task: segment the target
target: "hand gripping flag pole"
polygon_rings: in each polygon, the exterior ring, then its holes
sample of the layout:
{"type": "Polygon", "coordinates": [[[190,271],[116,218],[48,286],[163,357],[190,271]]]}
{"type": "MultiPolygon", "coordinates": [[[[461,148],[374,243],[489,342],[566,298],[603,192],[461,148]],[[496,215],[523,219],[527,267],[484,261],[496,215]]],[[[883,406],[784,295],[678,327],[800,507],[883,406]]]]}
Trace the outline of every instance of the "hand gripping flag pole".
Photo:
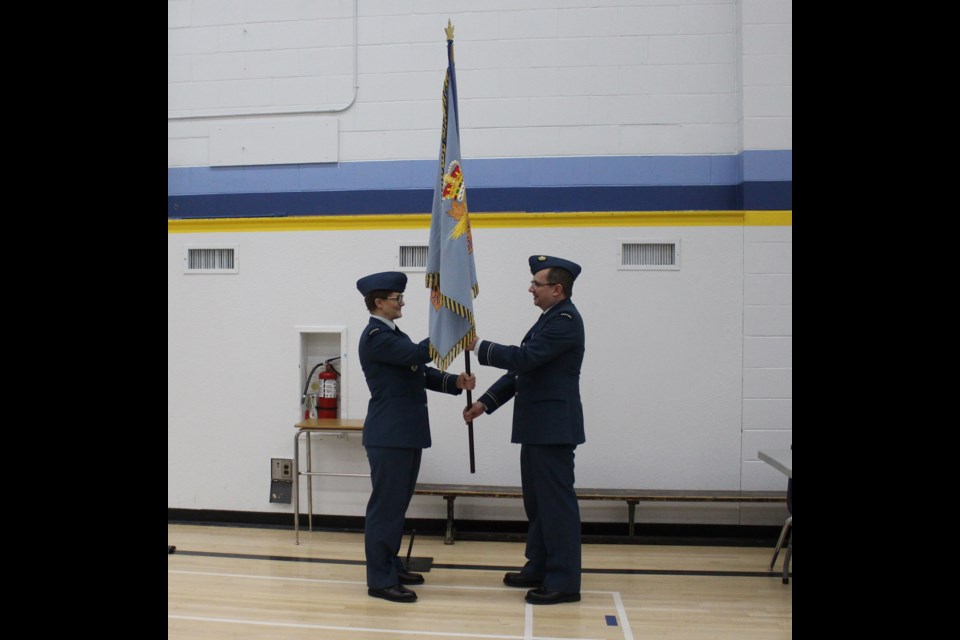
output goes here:
{"type": "MultiPolygon", "coordinates": [[[[448,66],[444,81],[442,98],[443,120],[437,179],[434,190],[426,274],[426,285],[430,290],[429,328],[431,357],[439,369],[445,370],[460,352],[464,352],[466,373],[470,373],[470,359],[467,347],[476,336],[476,330],[472,302],[478,293],[471,227],[467,208],[466,189],[461,161],[453,41],[454,27],[449,20],[446,28],[448,57],[448,66]]],[[[472,419],[468,424],[470,472],[475,473],[473,430],[472,419]]],[[[467,408],[472,404],[472,393],[467,389],[467,408]]]]}

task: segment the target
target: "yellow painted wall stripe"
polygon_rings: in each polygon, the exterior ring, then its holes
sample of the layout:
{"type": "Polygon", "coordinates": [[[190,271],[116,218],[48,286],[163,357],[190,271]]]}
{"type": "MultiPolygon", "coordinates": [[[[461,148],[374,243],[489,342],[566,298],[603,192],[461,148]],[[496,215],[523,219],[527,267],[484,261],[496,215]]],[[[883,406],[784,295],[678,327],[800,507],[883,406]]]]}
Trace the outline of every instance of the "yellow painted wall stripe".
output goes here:
{"type": "MultiPolygon", "coordinates": [[[[473,228],[591,227],[616,226],[792,226],[792,211],[623,211],[605,212],[569,212],[539,213],[517,212],[469,213],[473,228]]],[[[168,219],[168,233],[254,232],[340,230],[424,229],[430,228],[430,214],[386,214],[380,215],[305,216],[248,218],[168,219]]]]}

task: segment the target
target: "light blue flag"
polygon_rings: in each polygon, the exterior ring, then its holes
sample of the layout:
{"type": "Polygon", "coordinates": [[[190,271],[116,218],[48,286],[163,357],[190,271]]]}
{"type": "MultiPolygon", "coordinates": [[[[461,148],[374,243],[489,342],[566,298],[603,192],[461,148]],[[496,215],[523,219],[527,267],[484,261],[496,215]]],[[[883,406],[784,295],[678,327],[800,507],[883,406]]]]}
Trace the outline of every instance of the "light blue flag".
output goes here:
{"type": "Polygon", "coordinates": [[[437,182],[434,191],[429,246],[426,271],[426,286],[431,289],[429,319],[430,355],[438,368],[444,371],[476,335],[472,301],[478,293],[471,229],[467,207],[466,189],[461,161],[458,124],[452,26],[447,26],[448,66],[443,88],[443,120],[437,182]]]}

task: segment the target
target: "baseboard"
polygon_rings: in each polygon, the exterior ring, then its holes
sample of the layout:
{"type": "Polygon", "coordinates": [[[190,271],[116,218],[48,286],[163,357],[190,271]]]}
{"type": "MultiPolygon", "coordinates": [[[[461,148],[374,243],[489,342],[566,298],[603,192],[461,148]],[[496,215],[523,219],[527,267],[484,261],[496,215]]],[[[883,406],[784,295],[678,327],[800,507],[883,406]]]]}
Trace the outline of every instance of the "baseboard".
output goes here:
{"type": "MultiPolygon", "coordinates": [[[[672,545],[774,547],[781,529],[777,526],[743,525],[635,523],[635,536],[629,536],[626,523],[607,523],[583,522],[582,537],[584,544],[649,544],[672,545]]],[[[294,530],[292,514],[276,513],[211,510],[168,509],[168,523],[277,528],[294,530]]],[[[455,520],[455,540],[525,541],[526,521],[497,521],[455,520]]],[[[364,527],[364,517],[313,514],[312,530],[361,533],[364,527]]],[[[407,518],[405,525],[406,532],[416,531],[417,535],[445,536],[446,519],[417,519],[407,518]]],[[[306,530],[309,525],[307,514],[300,514],[299,529],[306,530]]]]}

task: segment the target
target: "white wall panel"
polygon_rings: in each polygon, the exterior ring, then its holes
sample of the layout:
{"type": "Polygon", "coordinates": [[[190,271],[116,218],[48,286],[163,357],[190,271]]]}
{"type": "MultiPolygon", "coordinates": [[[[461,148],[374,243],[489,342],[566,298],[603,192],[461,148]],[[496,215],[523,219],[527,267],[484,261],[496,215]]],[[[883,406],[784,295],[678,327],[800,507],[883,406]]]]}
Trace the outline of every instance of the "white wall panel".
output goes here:
{"type": "MultiPolygon", "coordinates": [[[[516,96],[504,96],[499,92],[500,76],[500,69],[474,69],[461,72],[459,65],[457,69],[458,97],[458,105],[473,104],[472,100],[481,103],[489,102],[496,103],[502,100],[516,99],[516,96]]],[[[437,88],[432,99],[436,103],[435,113],[440,113],[442,108],[439,97],[441,93],[445,67],[438,71],[437,88]]],[[[469,118],[473,109],[461,109],[461,119],[469,118]]],[[[466,127],[461,126],[461,132],[466,127]]]]}
{"type": "Polygon", "coordinates": [[[742,53],[744,56],[773,54],[780,55],[787,55],[792,53],[792,24],[743,25],[744,39],[744,45],[742,53]]]}
{"type": "Polygon", "coordinates": [[[499,129],[478,130],[474,129],[468,130],[461,129],[461,149],[468,148],[472,150],[470,156],[477,158],[487,158],[506,157],[503,150],[507,144],[518,152],[518,156],[551,156],[564,155],[563,148],[557,138],[560,128],[556,127],[499,129]]]}
{"type": "Polygon", "coordinates": [[[743,423],[744,433],[757,430],[779,430],[792,431],[792,398],[782,399],[757,399],[744,399],[743,408],[743,423]]]}
{"type": "Polygon", "coordinates": [[[167,64],[168,74],[168,83],[181,83],[190,81],[192,78],[192,58],[189,56],[168,56],[167,64]]]}
{"type": "Polygon", "coordinates": [[[792,245],[781,243],[747,243],[745,247],[744,266],[744,272],[748,274],[792,274],[792,245]]]}
{"type": "Polygon", "coordinates": [[[383,74],[375,73],[364,76],[364,80],[361,86],[361,91],[365,101],[380,102],[389,101],[422,100],[434,95],[440,111],[440,98],[442,94],[443,78],[443,71],[438,72],[412,72],[383,74]]]}
{"type": "Polygon", "coordinates": [[[792,368],[792,336],[758,336],[748,334],[745,327],[744,348],[744,368],[792,368]]]}
{"type": "Polygon", "coordinates": [[[327,70],[330,75],[350,75],[352,80],[354,50],[352,44],[343,46],[277,50],[260,52],[244,52],[243,57],[243,76],[248,77],[289,78],[301,77],[313,79],[321,69],[327,70]]]}
{"type": "Polygon", "coordinates": [[[499,95],[523,97],[531,96],[535,97],[563,95],[563,89],[567,81],[568,69],[543,69],[509,68],[499,71],[497,89],[499,95]]]}
{"type": "Polygon", "coordinates": [[[746,305],[759,305],[763,304],[778,305],[789,305],[792,301],[792,274],[746,274],[745,279],[745,288],[744,297],[746,305]]]}
{"type": "Polygon", "coordinates": [[[722,124],[684,124],[680,127],[678,148],[674,153],[699,154],[724,154],[737,145],[738,127],[734,124],[720,123],[722,124]]]}
{"type": "Polygon", "coordinates": [[[654,155],[713,154],[723,153],[734,146],[737,134],[735,125],[703,125],[662,124],[658,125],[634,125],[621,127],[621,139],[620,154],[654,155]]]}
{"type": "Polygon", "coordinates": [[[743,147],[749,149],[792,149],[792,117],[768,118],[751,118],[744,121],[743,130],[743,147]]]}
{"type": "Polygon", "coordinates": [[[792,86],[792,56],[782,55],[752,55],[743,59],[743,87],[771,85],[781,85],[792,86]]]}
{"type": "Polygon", "coordinates": [[[500,12],[498,17],[499,21],[499,28],[498,39],[509,40],[519,39],[530,40],[545,38],[550,38],[558,36],[558,11],[551,9],[526,11],[522,10],[500,12]]]}
{"type": "Polygon", "coordinates": [[[338,160],[338,140],[337,119],[313,119],[308,122],[299,122],[286,119],[268,119],[255,122],[243,122],[219,125],[211,128],[209,151],[211,166],[272,165],[290,163],[311,163],[334,162],[338,160]]]}
{"type": "Polygon", "coordinates": [[[320,78],[293,78],[282,80],[275,80],[271,85],[270,94],[272,103],[293,106],[300,106],[310,109],[318,109],[322,106],[331,109],[347,105],[351,101],[353,78],[348,75],[320,78]]]}
{"type": "Polygon", "coordinates": [[[513,41],[529,45],[522,52],[524,56],[512,58],[510,64],[520,64],[534,68],[550,67],[615,66],[624,69],[644,63],[648,39],[642,36],[632,36],[620,35],[615,37],[585,37],[544,39],[529,41],[513,41]]]}
{"type": "Polygon", "coordinates": [[[246,3],[241,4],[239,12],[237,3],[230,0],[195,0],[191,3],[192,7],[191,22],[196,25],[212,25],[240,23],[248,19],[246,12],[246,3]]]}
{"type": "MultiPolygon", "coordinates": [[[[546,155],[732,154],[744,147],[762,149],[790,148],[792,119],[790,79],[789,4],[775,14],[786,23],[763,23],[761,10],[737,33],[735,3],[612,1],[601,2],[529,2],[497,8],[503,3],[452,11],[445,3],[359,3],[357,66],[359,90],[356,103],[344,115],[342,131],[382,129],[389,136],[411,128],[408,117],[388,117],[389,107],[405,102],[438,103],[446,57],[443,29],[449,17],[455,23],[462,129],[530,127],[536,106],[520,111],[479,104],[527,97],[546,101],[566,97],[610,97],[610,102],[588,110],[580,103],[552,103],[547,124],[573,127],[597,124],[649,124],[667,127],[668,141],[654,132],[642,132],[645,145],[628,129],[602,143],[589,137],[582,148],[512,134],[499,138],[500,148],[467,157],[522,157],[543,151],[546,155]],[[737,68],[742,64],[744,86],[752,88],[737,112],[737,68]],[[633,95],[657,97],[618,107],[615,99],[633,95]],[[717,125],[720,129],[669,129],[679,125],[717,125]],[[687,101],[692,94],[707,100],[687,101]]],[[[345,107],[353,97],[353,6],[351,2],[251,3],[238,11],[233,3],[168,3],[168,110],[177,117],[296,106],[330,109],[345,107]]],[[[381,159],[361,145],[341,143],[343,161],[402,158],[398,149],[381,159]]],[[[418,146],[407,150],[405,159],[429,159],[418,146]]],[[[192,166],[185,158],[170,156],[168,166],[192,166]]]]}
{"type": "Polygon", "coordinates": [[[726,63],[732,63],[736,61],[736,44],[734,36],[730,35],[678,36],[650,36],[649,41],[649,64],[700,64],[704,65],[726,63]]]}
{"type": "MultiPolygon", "coordinates": [[[[666,95],[650,96],[646,103],[646,108],[637,113],[633,118],[642,117],[647,122],[661,122],[670,119],[684,123],[695,124],[701,123],[722,125],[729,127],[729,123],[737,118],[737,95],[732,93],[666,95]]],[[[633,121],[628,114],[626,121],[632,123],[633,121]]]]}
{"type": "MultiPolygon", "coordinates": [[[[608,37],[618,35],[636,35],[637,31],[623,27],[626,21],[622,20],[619,9],[613,8],[587,8],[585,9],[568,9],[559,12],[558,19],[554,21],[554,35],[564,38],[571,37],[608,37]]],[[[659,20],[650,21],[646,24],[662,22],[662,15],[659,20]]],[[[671,7],[670,12],[674,18],[677,13],[671,7]]],[[[639,21],[630,21],[636,24],[645,24],[639,21]]],[[[667,32],[674,32],[669,27],[667,32]]]]}
{"type": "Polygon", "coordinates": [[[743,24],[765,24],[792,23],[792,0],[740,0],[743,24]]]}
{"type": "Polygon", "coordinates": [[[208,137],[199,137],[179,138],[168,137],[168,158],[178,158],[183,166],[200,166],[209,164],[209,155],[208,150],[209,142],[208,137]]]}
{"type": "MultiPolygon", "coordinates": [[[[486,3],[473,3],[470,7],[471,11],[450,12],[448,3],[445,8],[442,3],[436,10],[424,12],[432,15],[428,24],[446,28],[448,18],[452,20],[455,30],[455,40],[458,44],[456,48],[459,52],[460,44],[471,45],[479,42],[492,41],[510,41],[502,33],[502,17],[499,12],[490,11],[486,3]]],[[[433,42],[434,38],[432,30],[426,41],[433,42]]]]}
{"type": "MultiPolygon", "coordinates": [[[[345,160],[349,157],[361,160],[400,160],[409,158],[415,152],[420,158],[437,158],[440,141],[438,123],[436,131],[425,130],[417,131],[367,131],[343,133],[340,137],[341,160],[345,160]]],[[[461,135],[462,144],[465,136],[461,135]]]]}
{"type": "Polygon", "coordinates": [[[193,0],[168,0],[168,29],[178,28],[190,26],[192,19],[193,0]]]}
{"type": "MultiPolygon", "coordinates": [[[[652,229],[546,229],[476,230],[477,266],[481,292],[474,305],[481,337],[513,344],[520,339],[539,313],[529,298],[527,256],[542,252],[566,256],[584,265],[573,294],[587,325],[587,352],[583,367],[582,390],[587,419],[587,444],[577,449],[577,472],[580,485],[669,487],[700,486],[736,489],[739,485],[742,328],[740,278],[740,230],[720,227],[652,229]],[[664,237],[682,238],[685,259],[679,272],[617,271],[618,238],[664,237]],[[641,314],[609,313],[609,300],[628,292],[641,314]]],[[[204,234],[204,242],[237,244],[241,267],[238,275],[188,276],[182,273],[183,246],[197,239],[190,234],[169,235],[170,251],[168,333],[170,397],[167,422],[173,439],[183,435],[169,464],[190,470],[184,475],[171,472],[170,507],[263,511],[290,507],[266,504],[269,457],[279,457],[292,446],[292,426],[299,414],[297,326],[348,326],[348,358],[355,358],[356,331],[368,317],[353,283],[363,274],[396,268],[392,248],[399,242],[426,242],[426,229],[399,231],[204,234]],[[228,457],[211,453],[232,435],[245,434],[228,457]],[[225,408],[211,398],[233,398],[225,408]]],[[[430,409],[434,446],[424,454],[423,482],[519,483],[518,447],[509,443],[511,406],[475,422],[478,474],[469,474],[460,399],[430,394],[430,409]]],[[[401,325],[413,338],[426,336],[428,292],[412,277],[401,325]]],[[[363,417],[368,396],[359,366],[350,367],[344,408],[348,417],[363,417]]],[[[479,386],[485,389],[503,372],[478,366],[479,386]]],[[[428,507],[435,517],[442,517],[442,500],[428,507]]],[[[344,505],[349,513],[362,513],[360,504],[344,505]]],[[[462,357],[451,368],[462,370],[462,357]]]]}
{"type": "MultiPolygon", "coordinates": [[[[358,52],[358,67],[368,72],[389,73],[425,71],[434,71],[438,70],[442,77],[446,67],[446,58],[442,55],[437,43],[419,43],[415,44],[397,43],[398,44],[361,46],[358,52]]],[[[472,45],[459,45],[455,48],[458,53],[472,45]]],[[[458,78],[461,72],[461,65],[457,63],[458,78]]]]}
{"type": "MultiPolygon", "coordinates": [[[[243,52],[228,52],[226,53],[216,53],[205,55],[192,56],[191,75],[190,79],[194,81],[201,81],[244,78],[247,61],[243,52]]],[[[259,75],[267,76],[267,72],[259,75]]]]}
{"type": "Polygon", "coordinates": [[[792,369],[745,369],[743,373],[743,398],[792,398],[792,369]]]}
{"type": "Polygon", "coordinates": [[[446,37],[444,32],[448,19],[452,20],[455,28],[468,18],[457,15],[459,12],[451,11],[440,15],[400,14],[386,16],[360,17],[358,27],[361,45],[371,45],[405,43],[422,43],[439,42],[445,48],[446,37]]]}
{"type": "Polygon", "coordinates": [[[219,43],[218,28],[190,25],[189,28],[168,28],[168,55],[194,55],[219,52],[219,43]]]}
{"type": "Polygon", "coordinates": [[[563,127],[557,131],[557,141],[560,147],[559,155],[570,155],[563,149],[580,149],[587,155],[602,155],[605,149],[611,148],[620,140],[620,128],[613,126],[597,126],[593,127],[563,127]]]}
{"type": "MultiPolygon", "coordinates": [[[[354,7],[354,0],[299,0],[295,2],[285,2],[277,3],[258,0],[245,3],[243,8],[247,20],[254,22],[280,20],[290,21],[327,19],[334,18],[352,18],[354,7]]],[[[236,2],[233,7],[236,11],[236,2]]]]}
{"type": "MultiPolygon", "coordinates": [[[[681,6],[676,8],[677,24],[677,32],[681,34],[724,34],[731,33],[737,28],[734,6],[730,3],[725,4],[700,5],[692,6],[681,6]]],[[[635,12],[642,11],[638,9],[624,9],[623,18],[631,18],[635,12]]]]}
{"type": "Polygon", "coordinates": [[[745,87],[743,92],[744,100],[743,117],[779,117],[792,116],[792,87],[781,84],[773,86],[751,86],[745,87]]]}
{"type": "Polygon", "coordinates": [[[619,71],[617,67],[570,67],[563,69],[559,76],[560,81],[555,91],[562,95],[613,96],[619,93],[618,87],[619,71]]]}
{"type": "Polygon", "coordinates": [[[743,97],[742,106],[742,142],[745,149],[792,149],[792,2],[788,0],[742,0],[739,5],[742,23],[741,40],[743,97]]]}
{"type": "Polygon", "coordinates": [[[340,132],[382,132],[386,130],[398,131],[403,130],[413,131],[425,129],[434,130],[437,146],[440,141],[440,129],[442,122],[442,110],[437,100],[432,101],[405,101],[364,104],[361,110],[355,110],[329,117],[336,117],[341,121],[340,132]]]}
{"type": "Polygon", "coordinates": [[[744,237],[745,243],[769,242],[792,243],[792,226],[750,226],[744,228],[744,237]]]}
{"type": "Polygon", "coordinates": [[[745,335],[756,336],[792,336],[792,305],[747,305],[744,309],[744,329],[745,335]]]}
{"type": "MultiPolygon", "coordinates": [[[[395,0],[364,0],[357,5],[360,16],[383,16],[405,14],[409,13],[414,10],[414,5],[416,5],[416,9],[422,11],[427,10],[426,3],[420,2],[398,2],[395,0]]],[[[437,6],[432,10],[437,11],[441,6],[437,6]]]]}
{"type": "MultiPolygon", "coordinates": [[[[743,440],[743,454],[745,460],[759,460],[758,453],[760,450],[771,449],[790,449],[792,442],[792,432],[785,430],[758,430],[745,433],[743,440]]],[[[783,476],[785,481],[787,476],[783,476]]]]}

